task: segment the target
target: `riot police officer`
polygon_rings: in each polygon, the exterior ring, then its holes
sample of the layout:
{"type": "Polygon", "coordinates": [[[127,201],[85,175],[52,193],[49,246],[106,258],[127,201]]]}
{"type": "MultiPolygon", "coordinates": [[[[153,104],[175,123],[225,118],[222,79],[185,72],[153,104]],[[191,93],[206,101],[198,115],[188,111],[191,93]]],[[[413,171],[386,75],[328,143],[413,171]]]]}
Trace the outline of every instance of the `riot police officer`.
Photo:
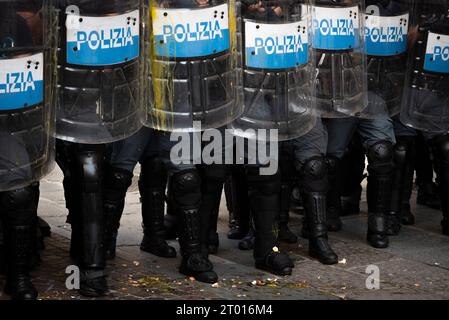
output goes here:
{"type": "Polygon", "coordinates": [[[12,1],[6,0],[0,2],[1,9],[0,16],[0,217],[2,225],[5,255],[2,259],[6,270],[6,284],[3,291],[18,300],[35,300],[39,294],[31,281],[30,273],[31,261],[36,251],[37,210],[39,195],[39,179],[52,169],[54,141],[51,130],[54,126],[52,100],[55,90],[53,77],[55,65],[55,32],[50,27],[54,21],[54,10],[52,1],[12,1]]]}
{"type": "Polygon", "coordinates": [[[140,0],[116,1],[60,0],[59,4],[60,14],[59,21],[62,32],[59,41],[59,91],[57,109],[56,135],[58,139],[56,149],[56,159],[64,174],[63,182],[66,202],[69,213],[68,220],[72,228],[70,254],[81,269],[80,293],[87,296],[103,296],[108,290],[105,269],[104,227],[105,219],[103,207],[104,163],[108,143],[126,138],[139,130],[142,124],[140,77],[140,55],[141,45],[140,36],[141,16],[140,0]]]}

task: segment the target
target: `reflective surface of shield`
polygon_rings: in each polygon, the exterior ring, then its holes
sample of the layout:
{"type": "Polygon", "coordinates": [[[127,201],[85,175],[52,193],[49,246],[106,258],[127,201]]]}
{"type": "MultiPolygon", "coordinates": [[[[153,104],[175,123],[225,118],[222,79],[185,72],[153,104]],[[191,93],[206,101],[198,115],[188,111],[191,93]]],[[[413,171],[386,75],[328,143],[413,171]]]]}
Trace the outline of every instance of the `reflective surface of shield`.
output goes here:
{"type": "Polygon", "coordinates": [[[314,109],[313,89],[314,61],[311,55],[309,38],[310,28],[310,21],[309,6],[303,1],[259,1],[243,0],[241,4],[241,17],[239,21],[243,37],[243,66],[244,114],[231,124],[235,134],[249,138],[267,139],[268,136],[257,136],[257,129],[278,129],[278,140],[286,140],[298,137],[308,132],[314,126],[316,119],[314,109]]]}
{"type": "Polygon", "coordinates": [[[442,133],[449,131],[449,5],[449,1],[436,0],[417,1],[413,11],[410,52],[408,62],[407,73],[401,112],[401,120],[404,124],[423,131],[442,133]]]}
{"type": "Polygon", "coordinates": [[[54,76],[56,48],[56,29],[54,11],[50,1],[44,0],[39,1],[27,0],[0,0],[0,192],[24,187],[38,180],[52,169],[53,160],[54,139],[52,133],[54,126],[54,113],[52,109],[52,99],[55,92],[55,80],[54,76]]]}
{"type": "Polygon", "coordinates": [[[404,86],[407,57],[407,36],[413,2],[412,0],[392,0],[388,1],[370,0],[365,0],[366,8],[364,17],[365,25],[365,36],[366,44],[365,49],[367,56],[368,96],[368,106],[361,112],[360,116],[366,118],[385,118],[395,115],[400,112],[403,87],[404,86]]]}
{"type": "Polygon", "coordinates": [[[364,6],[364,0],[311,0],[312,6],[312,46],[316,60],[316,85],[317,111],[324,117],[340,117],[356,115],[366,107],[367,100],[366,62],[364,50],[365,42],[362,30],[364,23],[362,17],[364,6]]]}
{"type": "Polygon", "coordinates": [[[58,58],[59,72],[58,77],[59,91],[57,109],[57,138],[73,142],[92,144],[107,143],[126,138],[137,131],[142,125],[141,80],[143,73],[140,63],[141,40],[140,31],[141,12],[139,0],[99,0],[95,1],[81,0],[60,0],[59,5],[60,12],[59,21],[61,31],[59,41],[59,53],[58,58]]]}
{"type": "Polygon", "coordinates": [[[147,58],[148,89],[147,100],[149,118],[147,126],[161,130],[172,131],[197,131],[212,128],[217,128],[227,124],[240,115],[242,110],[241,95],[237,65],[240,47],[237,42],[236,23],[236,0],[149,0],[149,20],[147,24],[148,53],[147,58]]]}

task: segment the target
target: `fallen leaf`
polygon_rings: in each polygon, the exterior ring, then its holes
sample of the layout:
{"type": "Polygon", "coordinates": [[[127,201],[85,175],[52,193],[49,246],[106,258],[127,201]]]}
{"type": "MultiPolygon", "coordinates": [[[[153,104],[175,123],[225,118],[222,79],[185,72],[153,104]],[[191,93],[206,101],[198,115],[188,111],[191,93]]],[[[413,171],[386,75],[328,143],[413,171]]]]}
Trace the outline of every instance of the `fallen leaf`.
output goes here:
{"type": "Polygon", "coordinates": [[[218,283],[215,283],[211,285],[213,288],[218,288],[219,287],[218,283]]]}
{"type": "Polygon", "coordinates": [[[346,264],[347,262],[346,258],[342,258],[344,259],[338,261],[338,264],[346,264]]]}

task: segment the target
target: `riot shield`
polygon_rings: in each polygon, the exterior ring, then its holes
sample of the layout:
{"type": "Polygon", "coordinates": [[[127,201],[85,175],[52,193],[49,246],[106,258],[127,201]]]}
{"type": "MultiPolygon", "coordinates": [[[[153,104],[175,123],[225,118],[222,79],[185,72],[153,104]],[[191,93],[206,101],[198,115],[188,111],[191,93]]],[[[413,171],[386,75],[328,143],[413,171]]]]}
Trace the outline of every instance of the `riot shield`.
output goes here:
{"type": "Polygon", "coordinates": [[[243,0],[241,4],[241,19],[239,19],[243,37],[243,68],[244,114],[231,124],[235,134],[249,138],[264,139],[265,135],[257,136],[257,129],[278,129],[278,141],[286,140],[298,137],[308,132],[314,126],[316,119],[314,108],[313,82],[314,70],[314,59],[311,55],[309,38],[310,22],[309,6],[305,1],[297,0],[271,0],[263,1],[243,0]]]}
{"type": "Polygon", "coordinates": [[[360,116],[366,118],[385,118],[396,115],[400,111],[407,59],[407,37],[410,15],[413,5],[413,0],[389,0],[385,1],[375,0],[365,0],[366,9],[364,14],[367,63],[368,91],[368,106],[361,112],[360,116]]]}
{"type": "Polygon", "coordinates": [[[428,0],[424,1],[417,1],[414,7],[410,37],[410,50],[400,119],[404,124],[423,131],[441,133],[449,131],[449,4],[448,0],[428,0]]]}
{"type": "Polygon", "coordinates": [[[148,81],[148,126],[159,130],[172,131],[197,131],[224,126],[240,115],[243,107],[241,101],[241,85],[238,72],[239,47],[236,30],[236,0],[149,0],[148,41],[147,67],[148,81]]]}
{"type": "Polygon", "coordinates": [[[56,132],[57,138],[73,142],[91,144],[107,143],[126,138],[141,128],[143,122],[141,80],[143,73],[140,61],[141,42],[140,31],[141,13],[139,0],[59,0],[59,20],[60,30],[58,64],[58,80],[59,90],[57,108],[57,121],[56,132]]]}
{"type": "Polygon", "coordinates": [[[316,102],[318,111],[322,117],[342,117],[356,115],[366,107],[367,102],[366,59],[364,49],[363,20],[362,15],[364,8],[364,0],[311,0],[312,6],[312,46],[316,61],[316,102]]]}
{"type": "Polygon", "coordinates": [[[0,0],[0,191],[12,190],[26,186],[38,180],[52,169],[53,161],[54,140],[52,132],[54,128],[54,114],[52,105],[56,87],[54,75],[56,64],[56,38],[55,11],[50,1],[44,0],[0,0]]]}

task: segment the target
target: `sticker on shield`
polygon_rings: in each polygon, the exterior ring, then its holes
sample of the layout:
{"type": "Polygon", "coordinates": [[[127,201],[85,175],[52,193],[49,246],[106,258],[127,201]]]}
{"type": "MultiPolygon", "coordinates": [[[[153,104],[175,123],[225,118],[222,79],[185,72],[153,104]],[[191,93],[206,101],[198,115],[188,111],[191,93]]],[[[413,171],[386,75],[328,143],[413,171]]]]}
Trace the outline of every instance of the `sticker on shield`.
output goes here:
{"type": "Polygon", "coordinates": [[[36,54],[24,57],[7,59],[0,59],[0,110],[8,110],[19,109],[33,106],[42,103],[44,98],[43,63],[43,53],[36,54]]]}
{"type": "Polygon", "coordinates": [[[359,11],[357,6],[341,8],[335,8],[314,6],[312,9],[312,26],[314,30],[314,34],[313,47],[317,49],[330,50],[346,50],[356,48],[358,47],[359,27],[359,11]]]}
{"type": "Polygon", "coordinates": [[[88,66],[103,66],[123,63],[134,59],[139,56],[139,11],[135,10],[128,13],[119,15],[98,17],[84,16],[79,16],[79,28],[67,29],[67,63],[88,66]]]}
{"type": "Polygon", "coordinates": [[[409,18],[409,13],[396,16],[383,16],[365,15],[365,30],[366,52],[368,55],[379,56],[392,56],[404,53],[407,48],[407,37],[409,18]]]}
{"type": "Polygon", "coordinates": [[[433,72],[442,73],[449,73],[449,35],[445,35],[429,32],[428,36],[424,66],[424,70],[433,72]]]}
{"type": "Polygon", "coordinates": [[[270,69],[280,69],[296,67],[307,63],[308,59],[308,31],[306,22],[299,22],[283,24],[265,24],[246,20],[245,23],[245,63],[247,67],[270,69]]]}
{"type": "Polygon", "coordinates": [[[154,8],[152,13],[153,21],[153,30],[155,55],[176,58],[187,58],[212,55],[218,53],[229,50],[230,44],[228,9],[227,4],[221,4],[216,6],[198,9],[176,9],[154,8]]]}

